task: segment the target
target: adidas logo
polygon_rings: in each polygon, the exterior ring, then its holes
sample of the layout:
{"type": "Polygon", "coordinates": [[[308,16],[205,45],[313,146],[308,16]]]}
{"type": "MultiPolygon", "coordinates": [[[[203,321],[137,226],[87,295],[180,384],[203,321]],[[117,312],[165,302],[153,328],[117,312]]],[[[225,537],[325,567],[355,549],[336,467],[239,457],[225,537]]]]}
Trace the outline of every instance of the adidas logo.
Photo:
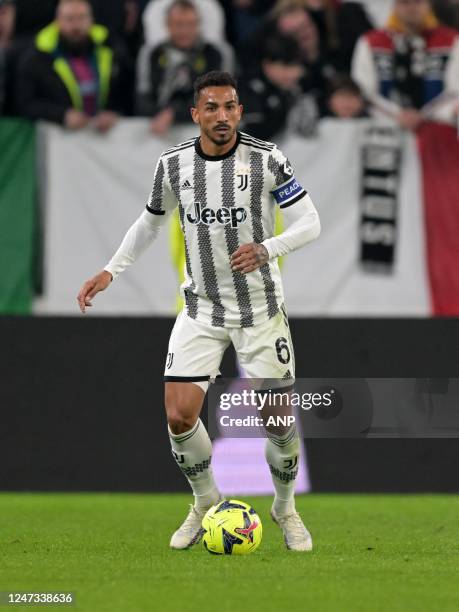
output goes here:
{"type": "Polygon", "coordinates": [[[183,190],[187,189],[191,189],[193,188],[189,180],[187,180],[182,184],[181,189],[183,190]]]}

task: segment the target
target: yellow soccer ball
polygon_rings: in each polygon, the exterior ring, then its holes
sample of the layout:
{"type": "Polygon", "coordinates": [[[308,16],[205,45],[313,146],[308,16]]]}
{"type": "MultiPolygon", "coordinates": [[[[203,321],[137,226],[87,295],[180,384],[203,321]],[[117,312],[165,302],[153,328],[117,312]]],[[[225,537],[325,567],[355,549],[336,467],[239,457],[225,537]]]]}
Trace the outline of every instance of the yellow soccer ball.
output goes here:
{"type": "Polygon", "coordinates": [[[258,548],[262,539],[262,526],[260,518],[250,504],[237,500],[227,500],[219,503],[208,510],[203,519],[202,526],[204,531],[203,540],[204,547],[211,553],[222,555],[238,555],[249,554],[258,548]]]}

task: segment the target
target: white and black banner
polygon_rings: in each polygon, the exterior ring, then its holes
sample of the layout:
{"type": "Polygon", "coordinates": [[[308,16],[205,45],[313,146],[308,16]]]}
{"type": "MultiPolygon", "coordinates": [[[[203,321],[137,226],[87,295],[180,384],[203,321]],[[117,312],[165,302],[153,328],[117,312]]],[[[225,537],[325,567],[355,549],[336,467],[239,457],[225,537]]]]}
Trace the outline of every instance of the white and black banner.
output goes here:
{"type": "Polygon", "coordinates": [[[401,134],[394,126],[368,126],[365,131],[361,151],[362,174],[361,181],[361,260],[363,265],[375,271],[378,267],[386,272],[392,272],[396,251],[398,202],[400,178],[401,152],[401,134]]]}

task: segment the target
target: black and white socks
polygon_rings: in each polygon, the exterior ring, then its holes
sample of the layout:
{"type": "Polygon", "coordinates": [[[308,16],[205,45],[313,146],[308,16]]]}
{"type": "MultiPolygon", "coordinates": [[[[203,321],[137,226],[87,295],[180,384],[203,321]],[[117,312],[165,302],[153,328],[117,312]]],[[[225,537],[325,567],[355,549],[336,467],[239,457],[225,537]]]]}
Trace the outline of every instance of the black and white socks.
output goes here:
{"type": "Polygon", "coordinates": [[[195,498],[195,508],[199,511],[206,510],[220,499],[220,495],[215,482],[211,466],[212,444],[205,427],[199,418],[191,430],[180,434],[175,435],[168,429],[173,455],[178,465],[186,477],[193,491],[195,498]]]}
{"type": "Polygon", "coordinates": [[[300,443],[296,427],[292,426],[284,436],[280,436],[269,433],[266,441],[265,454],[271,473],[275,491],[275,496],[273,506],[274,513],[278,516],[283,516],[295,512],[295,504],[294,495],[296,478],[298,474],[300,443]]]}
{"type": "MultiPolygon", "coordinates": [[[[204,511],[216,503],[221,497],[215,482],[211,466],[212,443],[202,422],[199,418],[192,429],[186,432],[175,435],[169,430],[169,434],[173,455],[178,465],[186,477],[193,491],[195,498],[195,508],[199,511],[204,511]]],[[[296,478],[298,474],[300,443],[296,427],[292,426],[288,432],[282,436],[269,433],[266,441],[265,454],[271,473],[275,491],[273,510],[277,516],[284,516],[295,512],[295,504],[294,495],[296,478]]]]}

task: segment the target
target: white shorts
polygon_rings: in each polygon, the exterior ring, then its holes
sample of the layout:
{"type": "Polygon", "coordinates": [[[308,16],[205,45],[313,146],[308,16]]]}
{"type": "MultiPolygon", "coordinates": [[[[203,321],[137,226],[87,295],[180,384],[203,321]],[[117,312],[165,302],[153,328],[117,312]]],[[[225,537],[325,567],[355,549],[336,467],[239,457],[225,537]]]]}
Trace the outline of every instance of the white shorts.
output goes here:
{"type": "Polygon", "coordinates": [[[239,363],[248,378],[257,379],[273,379],[285,381],[285,385],[293,383],[295,372],[294,352],[286,313],[283,306],[276,315],[264,323],[256,326],[243,328],[223,328],[210,326],[190,318],[183,309],[178,316],[170,337],[164,375],[165,382],[193,382],[212,381],[220,374],[219,369],[223,355],[227,347],[233,343],[239,363]]]}

